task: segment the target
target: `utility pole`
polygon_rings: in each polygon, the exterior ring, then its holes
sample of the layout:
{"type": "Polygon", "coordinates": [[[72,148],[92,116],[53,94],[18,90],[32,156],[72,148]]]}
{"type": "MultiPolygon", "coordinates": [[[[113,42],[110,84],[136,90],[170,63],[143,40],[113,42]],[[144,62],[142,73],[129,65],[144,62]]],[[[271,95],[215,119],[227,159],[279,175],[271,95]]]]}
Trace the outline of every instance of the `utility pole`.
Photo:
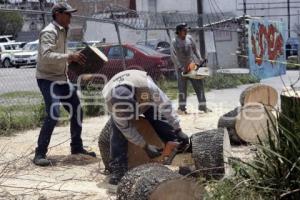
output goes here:
{"type": "MultiPolygon", "coordinates": [[[[40,9],[41,11],[45,11],[45,2],[46,4],[45,0],[39,0],[40,5],[40,9]]],[[[46,22],[45,15],[43,12],[42,16],[42,20],[43,28],[46,26],[46,22]]]]}
{"type": "Polygon", "coordinates": [[[200,48],[200,52],[202,57],[205,58],[205,44],[204,33],[203,29],[200,28],[203,27],[203,4],[202,0],[197,0],[197,10],[199,18],[198,19],[198,25],[200,29],[199,32],[199,38],[200,48]]]}
{"type": "MultiPolygon", "coordinates": [[[[247,52],[248,34],[248,30],[246,24],[247,24],[246,20],[247,10],[247,4],[246,0],[243,0],[243,20],[242,24],[243,23],[242,27],[243,31],[242,36],[242,46],[241,51],[242,55],[248,55],[247,52]]],[[[248,66],[247,61],[247,59],[246,58],[242,58],[242,64],[245,68],[246,67],[248,66]]]]}
{"type": "Polygon", "coordinates": [[[290,38],[290,0],[287,0],[287,7],[288,21],[288,38],[290,38]]]}
{"type": "Polygon", "coordinates": [[[247,5],[246,0],[243,0],[243,12],[244,18],[247,13],[247,5]]]}

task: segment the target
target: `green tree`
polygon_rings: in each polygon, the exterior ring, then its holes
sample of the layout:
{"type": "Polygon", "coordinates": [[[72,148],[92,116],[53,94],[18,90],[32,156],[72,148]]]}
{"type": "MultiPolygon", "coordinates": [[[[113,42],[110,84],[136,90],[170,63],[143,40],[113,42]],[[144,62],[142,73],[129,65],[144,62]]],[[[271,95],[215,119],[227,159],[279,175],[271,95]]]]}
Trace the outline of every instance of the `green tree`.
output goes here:
{"type": "Polygon", "coordinates": [[[16,36],[20,31],[22,28],[23,24],[23,20],[22,15],[18,12],[6,12],[0,11],[0,35],[11,35],[16,36]]]}

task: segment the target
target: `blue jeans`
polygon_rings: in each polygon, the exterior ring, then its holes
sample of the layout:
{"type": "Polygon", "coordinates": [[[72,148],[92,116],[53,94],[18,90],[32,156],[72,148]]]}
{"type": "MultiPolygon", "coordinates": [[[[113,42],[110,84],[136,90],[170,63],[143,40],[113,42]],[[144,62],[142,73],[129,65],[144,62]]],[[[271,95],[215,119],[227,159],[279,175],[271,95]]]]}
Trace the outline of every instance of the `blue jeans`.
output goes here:
{"type": "Polygon", "coordinates": [[[53,81],[42,79],[37,79],[38,85],[43,97],[45,104],[46,115],[39,135],[38,142],[38,146],[36,149],[36,154],[46,155],[51,136],[55,127],[60,116],[60,105],[62,104],[64,108],[68,111],[71,116],[70,122],[71,142],[71,149],[81,149],[83,148],[81,136],[82,128],[82,119],[83,117],[82,110],[79,99],[76,92],[76,88],[68,83],[57,83],[53,81]]]}
{"type": "Polygon", "coordinates": [[[181,75],[182,71],[181,69],[178,69],[177,72],[178,85],[179,93],[179,98],[178,96],[179,101],[179,105],[178,109],[184,111],[186,110],[187,94],[187,83],[188,79],[190,81],[195,92],[197,97],[198,103],[198,109],[200,110],[204,110],[206,107],[206,100],[204,86],[204,81],[201,79],[192,79],[184,77],[181,75]]]}
{"type": "MultiPolygon", "coordinates": [[[[128,141],[118,128],[114,123],[112,119],[112,133],[110,139],[110,162],[109,164],[112,169],[116,168],[123,167],[127,168],[127,163],[128,141]]],[[[165,144],[169,141],[173,141],[177,139],[176,135],[172,132],[174,132],[174,128],[164,121],[156,119],[153,107],[151,107],[144,113],[145,119],[149,122],[160,138],[165,144]]]]}

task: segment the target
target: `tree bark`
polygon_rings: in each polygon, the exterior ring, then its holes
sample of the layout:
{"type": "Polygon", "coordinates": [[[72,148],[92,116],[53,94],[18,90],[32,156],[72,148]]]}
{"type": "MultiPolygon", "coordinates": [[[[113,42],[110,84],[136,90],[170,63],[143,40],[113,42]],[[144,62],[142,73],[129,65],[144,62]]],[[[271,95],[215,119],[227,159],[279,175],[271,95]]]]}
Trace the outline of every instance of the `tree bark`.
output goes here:
{"type": "MultiPolygon", "coordinates": [[[[110,119],[106,124],[99,136],[98,143],[99,148],[102,159],[106,170],[110,171],[109,165],[110,145],[110,136],[112,133],[112,119],[110,119]]],[[[128,167],[129,169],[146,163],[155,162],[162,160],[162,156],[154,159],[150,159],[145,152],[141,147],[135,145],[130,142],[128,144],[128,167]]],[[[134,122],[139,134],[141,134],[147,143],[154,145],[158,146],[156,147],[164,148],[164,144],[160,138],[158,136],[155,131],[146,119],[140,118],[140,119],[134,122]]]]}
{"type": "Polygon", "coordinates": [[[238,107],[233,110],[225,114],[219,118],[218,124],[218,128],[226,128],[229,135],[230,143],[233,145],[241,145],[247,143],[241,139],[238,135],[235,128],[236,122],[236,120],[239,114],[239,112],[241,108],[239,107],[238,107]]]}
{"type": "Polygon", "coordinates": [[[283,91],[281,95],[280,94],[281,102],[281,108],[280,121],[282,126],[287,129],[291,131],[298,132],[300,131],[300,88],[298,88],[294,91],[295,90],[289,90],[283,91]]]}
{"type": "Polygon", "coordinates": [[[199,200],[203,199],[203,187],[198,185],[192,180],[184,177],[172,171],[163,165],[153,163],[149,164],[142,165],[133,169],[126,174],[122,179],[118,186],[117,193],[117,200],[181,200],[183,199],[188,200],[199,200]]]}
{"type": "Polygon", "coordinates": [[[216,129],[197,133],[193,135],[191,140],[192,144],[192,156],[195,162],[195,166],[198,171],[198,174],[208,179],[213,178],[222,178],[226,172],[228,172],[229,168],[228,164],[228,159],[231,155],[231,148],[228,133],[224,129],[220,128],[221,129],[216,129]]]}

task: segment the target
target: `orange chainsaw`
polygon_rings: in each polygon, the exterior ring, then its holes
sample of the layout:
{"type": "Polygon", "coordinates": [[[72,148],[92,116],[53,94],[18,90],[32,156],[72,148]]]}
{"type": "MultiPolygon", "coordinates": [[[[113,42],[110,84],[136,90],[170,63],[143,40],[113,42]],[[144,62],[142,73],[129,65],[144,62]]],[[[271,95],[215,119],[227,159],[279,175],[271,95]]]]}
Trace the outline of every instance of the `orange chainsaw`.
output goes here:
{"type": "Polygon", "coordinates": [[[171,141],[167,142],[164,149],[162,153],[162,159],[163,157],[162,163],[165,165],[171,165],[172,162],[174,158],[177,154],[187,152],[191,152],[191,143],[188,144],[184,146],[182,146],[182,143],[175,141],[171,141]]]}

